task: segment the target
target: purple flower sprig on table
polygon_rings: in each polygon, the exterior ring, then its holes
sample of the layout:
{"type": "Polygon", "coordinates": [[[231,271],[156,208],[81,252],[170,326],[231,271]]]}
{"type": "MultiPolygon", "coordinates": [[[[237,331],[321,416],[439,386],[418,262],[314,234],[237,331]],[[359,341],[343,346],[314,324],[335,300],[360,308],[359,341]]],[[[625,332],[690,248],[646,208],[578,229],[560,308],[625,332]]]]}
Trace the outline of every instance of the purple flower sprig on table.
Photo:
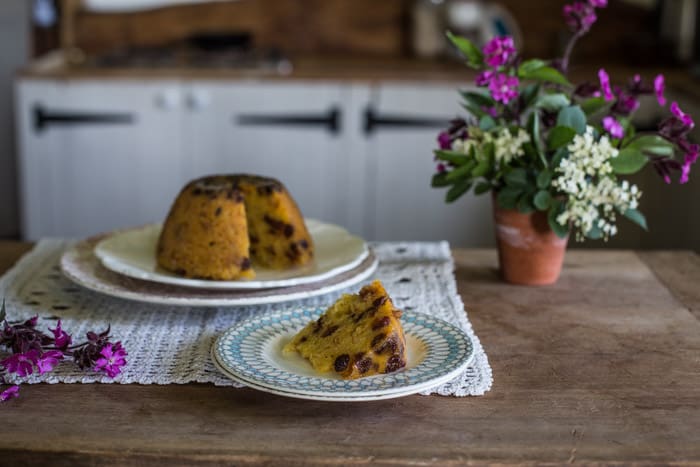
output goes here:
{"type": "MultiPolygon", "coordinates": [[[[0,349],[7,349],[11,354],[0,360],[0,387],[7,384],[7,376],[13,374],[21,378],[37,373],[42,374],[52,371],[58,364],[66,359],[71,359],[82,369],[103,373],[112,379],[121,373],[121,368],[128,363],[125,358],[128,354],[120,342],[112,343],[110,339],[110,327],[101,333],[87,332],[87,341],[76,345],[71,345],[73,341],[72,336],[63,329],[59,318],[54,329],[48,328],[52,335],[37,329],[38,316],[22,322],[11,323],[7,321],[5,301],[3,300],[0,310],[0,349]]],[[[4,402],[19,396],[19,385],[12,385],[0,391],[0,402],[4,402]]]]}

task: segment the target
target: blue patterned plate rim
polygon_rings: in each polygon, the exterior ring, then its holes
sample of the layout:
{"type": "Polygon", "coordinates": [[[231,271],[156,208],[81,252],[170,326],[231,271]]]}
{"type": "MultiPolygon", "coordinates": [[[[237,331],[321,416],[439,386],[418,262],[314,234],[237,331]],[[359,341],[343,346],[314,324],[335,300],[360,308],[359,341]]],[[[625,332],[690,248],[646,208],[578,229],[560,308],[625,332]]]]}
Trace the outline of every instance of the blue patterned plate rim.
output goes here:
{"type": "Polygon", "coordinates": [[[473,345],[468,335],[454,325],[428,314],[416,312],[405,312],[401,320],[407,340],[408,364],[406,368],[394,373],[366,377],[355,380],[344,380],[332,373],[323,375],[314,371],[308,362],[297,355],[283,355],[282,348],[299,330],[323,312],[321,308],[289,309],[247,319],[225,331],[214,343],[214,351],[218,362],[227,372],[239,379],[274,390],[298,394],[336,396],[367,396],[420,391],[434,387],[453,379],[465,369],[473,357],[473,345]]]}
{"type": "Polygon", "coordinates": [[[404,392],[376,395],[359,395],[347,396],[327,395],[317,394],[313,395],[290,392],[280,390],[258,385],[254,383],[240,378],[227,371],[225,367],[218,361],[214,346],[212,346],[211,352],[211,356],[214,366],[225,376],[235,382],[242,384],[246,387],[275,395],[299,399],[336,402],[360,402],[391,399],[415,394],[419,391],[411,390],[404,392]]]}

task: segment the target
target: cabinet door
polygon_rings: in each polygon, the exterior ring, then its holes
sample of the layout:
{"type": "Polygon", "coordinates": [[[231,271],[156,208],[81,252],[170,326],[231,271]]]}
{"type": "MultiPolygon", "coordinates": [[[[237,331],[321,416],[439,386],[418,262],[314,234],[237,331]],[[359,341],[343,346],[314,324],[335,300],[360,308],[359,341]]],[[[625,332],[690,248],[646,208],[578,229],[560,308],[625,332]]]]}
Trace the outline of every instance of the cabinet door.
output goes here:
{"type": "Polygon", "coordinates": [[[296,200],[305,216],[345,225],[348,218],[346,203],[348,188],[342,170],[344,159],[345,102],[347,91],[339,84],[258,82],[252,83],[212,83],[200,82],[191,85],[187,92],[187,99],[190,104],[187,120],[189,129],[188,134],[189,173],[193,177],[216,173],[249,173],[273,177],[282,181],[296,200]]]}
{"type": "Polygon", "coordinates": [[[181,112],[178,101],[178,83],[144,84],[140,83],[93,81],[54,82],[41,80],[20,82],[17,89],[21,184],[24,236],[32,240],[44,236],[84,236],[119,228],[159,221],[165,217],[170,203],[184,181],[181,157],[181,112]]]}
{"type": "Polygon", "coordinates": [[[371,110],[365,129],[372,129],[366,135],[368,173],[372,180],[366,204],[368,211],[370,237],[377,240],[448,240],[454,246],[489,246],[494,242],[490,201],[488,196],[475,197],[471,192],[450,205],[445,203],[445,190],[431,188],[430,181],[436,165],[433,156],[441,121],[446,122],[464,113],[459,104],[458,84],[435,86],[406,84],[386,84],[377,87],[369,103],[371,110]]]}

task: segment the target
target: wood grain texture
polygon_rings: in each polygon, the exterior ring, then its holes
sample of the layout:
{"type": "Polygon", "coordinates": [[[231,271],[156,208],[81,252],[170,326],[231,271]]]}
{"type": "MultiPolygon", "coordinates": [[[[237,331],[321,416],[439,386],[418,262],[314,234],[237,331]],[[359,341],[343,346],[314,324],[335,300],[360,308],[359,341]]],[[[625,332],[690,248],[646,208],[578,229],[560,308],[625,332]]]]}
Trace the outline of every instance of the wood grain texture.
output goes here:
{"type": "MultiPolygon", "coordinates": [[[[2,435],[0,439],[0,465],[113,465],[126,464],[173,465],[457,465],[491,463],[563,463],[567,462],[700,465],[700,320],[687,310],[699,306],[692,287],[700,278],[694,266],[671,280],[684,286],[669,289],[659,279],[656,263],[626,251],[569,251],[560,283],[548,288],[531,288],[505,285],[498,280],[494,250],[458,250],[454,252],[459,289],[471,321],[488,354],[494,372],[494,387],[486,396],[465,398],[412,396],[393,400],[362,403],[335,403],[293,400],[245,389],[221,388],[199,384],[156,386],[89,384],[30,385],[22,387],[22,397],[2,406],[2,435]]],[[[24,247],[0,243],[0,266],[8,265],[24,247]]],[[[659,253],[666,264],[683,264],[692,252],[659,253]]]]}
{"type": "Polygon", "coordinates": [[[700,278],[700,256],[696,253],[689,252],[688,254],[680,255],[676,252],[659,251],[639,252],[640,257],[656,275],[659,279],[690,312],[700,319],[700,286],[697,281],[689,280],[691,278],[700,278]]]}
{"type": "MultiPolygon", "coordinates": [[[[192,5],[183,5],[131,13],[107,14],[81,11],[64,19],[63,44],[75,44],[92,55],[119,47],[167,45],[194,33],[227,31],[251,32],[257,45],[277,48],[291,54],[367,54],[389,57],[407,56],[411,54],[410,45],[412,0],[241,0],[234,2],[215,2],[192,5]]],[[[605,9],[598,12],[599,20],[593,28],[593,32],[580,42],[575,51],[574,64],[582,60],[599,62],[603,59],[633,61],[640,65],[648,64],[648,52],[654,52],[656,19],[652,12],[615,0],[605,9]],[[624,29],[620,28],[619,18],[624,18],[624,29]]],[[[540,0],[536,2],[525,2],[521,0],[500,0],[500,4],[510,11],[524,33],[524,43],[519,46],[524,57],[552,58],[562,53],[569,34],[560,14],[564,0],[540,0]]],[[[76,0],[63,0],[66,11],[72,10],[76,0]]]]}
{"type": "Polygon", "coordinates": [[[75,16],[75,45],[92,55],[119,47],[160,46],[179,41],[190,35],[202,33],[239,32],[252,34],[256,46],[277,48],[288,53],[312,53],[316,54],[345,53],[397,56],[402,54],[405,46],[404,27],[406,6],[404,0],[354,0],[350,2],[346,0],[241,0],[234,2],[218,2],[177,6],[132,13],[98,14],[82,11],[75,16]]]}

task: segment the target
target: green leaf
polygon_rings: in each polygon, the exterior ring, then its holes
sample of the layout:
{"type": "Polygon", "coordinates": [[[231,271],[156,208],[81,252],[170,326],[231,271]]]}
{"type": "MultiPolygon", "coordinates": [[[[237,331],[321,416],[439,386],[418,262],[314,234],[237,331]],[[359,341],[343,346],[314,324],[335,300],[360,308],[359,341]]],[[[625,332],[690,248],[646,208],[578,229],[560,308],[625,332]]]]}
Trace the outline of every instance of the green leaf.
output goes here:
{"type": "Polygon", "coordinates": [[[565,94],[559,93],[554,94],[549,94],[541,96],[537,101],[536,105],[538,108],[542,108],[550,112],[557,112],[561,109],[570,105],[570,100],[565,94]]]}
{"type": "Polygon", "coordinates": [[[491,190],[492,186],[489,182],[479,182],[475,187],[474,192],[476,195],[480,195],[487,192],[491,190]]]}
{"type": "Polygon", "coordinates": [[[572,128],[579,134],[583,134],[586,129],[586,116],[582,109],[579,106],[575,105],[574,106],[564,107],[559,113],[557,117],[557,126],[564,126],[572,128]]]}
{"type": "Polygon", "coordinates": [[[535,196],[533,201],[536,208],[543,211],[548,209],[550,205],[552,200],[551,196],[549,192],[544,190],[539,190],[535,196]]]}
{"type": "Polygon", "coordinates": [[[489,114],[480,108],[470,104],[471,103],[465,103],[461,106],[466,110],[472,115],[478,119],[483,117],[489,114]]]}
{"type": "Polygon", "coordinates": [[[625,149],[633,149],[642,152],[646,152],[662,156],[672,156],[674,153],[674,149],[672,144],[663,138],[656,135],[644,135],[630,142],[625,149]]]}
{"type": "Polygon", "coordinates": [[[458,182],[447,191],[445,199],[448,204],[453,202],[465,193],[471,188],[472,184],[472,180],[461,180],[458,182]]]}
{"type": "Polygon", "coordinates": [[[537,157],[541,161],[543,166],[547,168],[547,161],[545,157],[542,143],[540,135],[540,120],[538,111],[533,111],[528,119],[527,128],[531,138],[532,146],[537,157]]]}
{"type": "Polygon", "coordinates": [[[530,159],[537,160],[540,156],[540,155],[534,145],[530,142],[525,142],[522,147],[526,157],[530,159]]]}
{"type": "Polygon", "coordinates": [[[3,298],[2,305],[2,306],[0,309],[0,321],[1,321],[5,320],[6,316],[5,298],[3,298]]]}
{"type": "Polygon", "coordinates": [[[491,107],[495,105],[495,101],[491,97],[485,93],[480,92],[476,91],[461,91],[460,93],[465,100],[471,105],[481,108],[483,106],[487,107],[491,107]]]}
{"type": "Polygon", "coordinates": [[[585,114],[589,116],[595,114],[599,111],[607,107],[608,107],[609,103],[602,97],[592,97],[582,102],[580,105],[585,114]]]}
{"type": "Polygon", "coordinates": [[[524,87],[520,95],[521,103],[520,109],[526,109],[530,107],[538,96],[540,89],[539,83],[534,83],[524,87]]]}
{"type": "Polygon", "coordinates": [[[524,61],[519,67],[518,70],[518,75],[522,77],[529,73],[531,73],[542,68],[546,66],[546,64],[544,61],[537,59],[532,59],[524,61]]]}
{"type": "Polygon", "coordinates": [[[449,172],[446,179],[452,182],[461,179],[466,177],[471,179],[470,174],[476,164],[476,162],[472,160],[472,161],[449,172]]]}
{"type": "Polygon", "coordinates": [[[602,238],[603,236],[603,231],[598,227],[599,226],[593,225],[591,229],[587,232],[585,234],[586,237],[593,240],[597,240],[602,238]]]}
{"type": "Polygon", "coordinates": [[[535,208],[533,204],[533,196],[527,193],[522,195],[519,199],[517,203],[517,208],[520,213],[527,214],[534,212],[535,208]]]}
{"type": "Polygon", "coordinates": [[[571,86],[571,83],[557,70],[551,67],[545,66],[531,70],[523,69],[522,64],[518,71],[519,77],[526,80],[533,80],[553,83],[567,86],[571,86]]]}
{"type": "Polygon", "coordinates": [[[551,172],[547,170],[546,170],[539,173],[536,180],[537,187],[542,190],[548,189],[549,186],[551,182],[552,176],[551,172]]]}
{"type": "Polygon", "coordinates": [[[491,116],[487,115],[482,117],[479,121],[479,128],[484,131],[488,131],[495,127],[496,123],[494,119],[491,116]]]}
{"type": "Polygon", "coordinates": [[[547,139],[547,146],[549,150],[556,150],[563,147],[567,146],[572,141],[576,134],[576,132],[574,129],[567,126],[555,126],[550,132],[547,139]]]}
{"type": "Polygon", "coordinates": [[[557,149],[551,161],[551,165],[554,169],[560,166],[561,162],[564,158],[568,157],[569,153],[567,148],[568,147],[564,146],[557,149]]]}
{"type": "Polygon", "coordinates": [[[479,161],[477,165],[473,169],[471,173],[472,177],[476,177],[474,178],[485,176],[488,172],[491,166],[490,161],[486,159],[479,161]]]}
{"type": "Polygon", "coordinates": [[[474,68],[481,68],[483,65],[483,54],[479,48],[474,45],[471,41],[461,36],[457,36],[448,31],[446,34],[449,40],[457,47],[467,60],[468,65],[474,68]]]}
{"type": "Polygon", "coordinates": [[[495,158],[495,146],[493,142],[488,142],[490,143],[487,143],[482,146],[483,154],[484,158],[486,158],[492,164],[495,158]]]}
{"type": "Polygon", "coordinates": [[[497,197],[497,201],[500,206],[505,209],[516,209],[518,200],[524,191],[518,188],[505,187],[499,191],[497,197]]]}
{"type": "Polygon", "coordinates": [[[528,186],[528,179],[526,170],[522,168],[516,168],[505,174],[504,179],[505,183],[510,187],[524,188],[528,186]]]}
{"type": "Polygon", "coordinates": [[[440,160],[449,162],[454,164],[458,166],[462,166],[471,160],[468,156],[460,152],[445,150],[437,150],[434,151],[436,158],[440,160]]]}
{"type": "Polygon", "coordinates": [[[561,238],[565,238],[568,234],[569,230],[568,226],[564,226],[558,223],[556,219],[563,211],[564,207],[564,202],[559,201],[552,202],[548,212],[548,221],[550,228],[554,231],[557,236],[561,238]]]}
{"type": "Polygon", "coordinates": [[[432,176],[431,185],[432,187],[437,188],[448,186],[452,184],[447,178],[448,172],[444,172],[440,173],[437,173],[432,176]]]}
{"type": "Polygon", "coordinates": [[[618,156],[609,160],[613,169],[616,174],[632,174],[638,172],[648,162],[648,158],[641,152],[633,148],[627,147],[618,152],[618,156]]]}
{"type": "Polygon", "coordinates": [[[624,216],[644,229],[648,231],[647,221],[644,215],[639,211],[635,209],[629,209],[623,213],[624,216]]]}

